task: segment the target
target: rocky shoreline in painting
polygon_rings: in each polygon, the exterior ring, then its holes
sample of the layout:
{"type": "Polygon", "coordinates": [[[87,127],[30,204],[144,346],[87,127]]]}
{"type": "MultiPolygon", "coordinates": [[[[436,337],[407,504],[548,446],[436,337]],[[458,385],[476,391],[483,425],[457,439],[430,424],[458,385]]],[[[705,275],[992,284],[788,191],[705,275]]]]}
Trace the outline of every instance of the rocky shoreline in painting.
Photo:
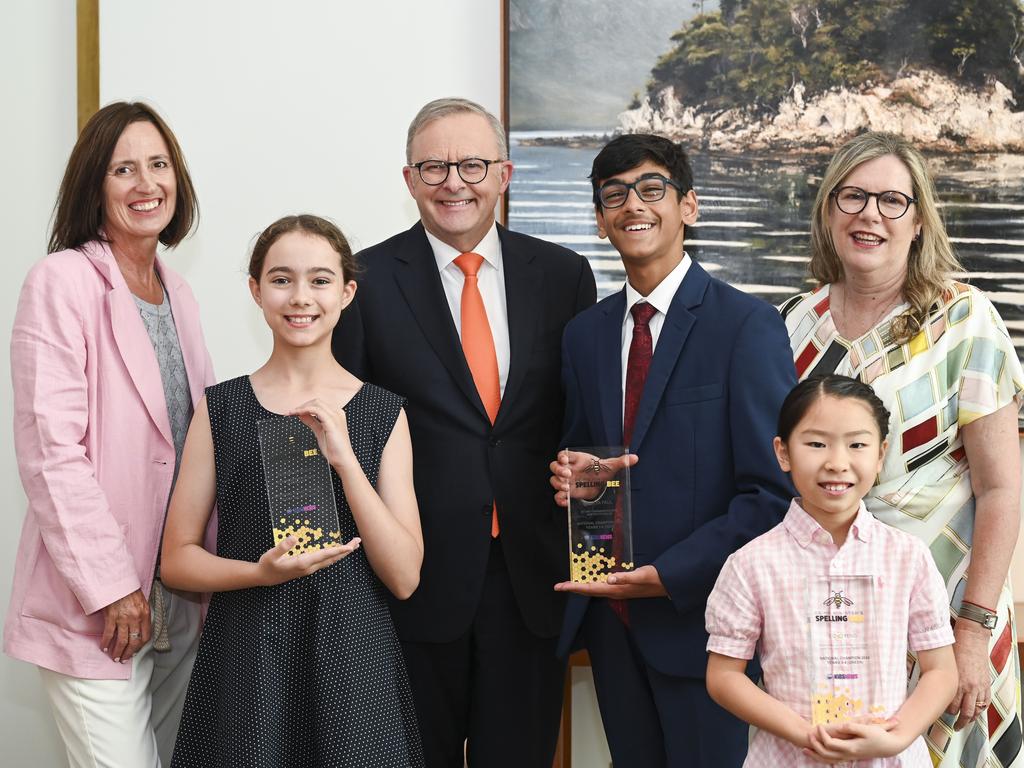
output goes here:
{"type": "MultiPolygon", "coordinates": [[[[621,112],[615,133],[646,132],[658,133],[708,151],[727,153],[829,153],[845,140],[867,129],[903,134],[924,151],[948,153],[1024,152],[1024,111],[1014,111],[1018,107],[1009,89],[996,80],[979,89],[962,86],[939,74],[924,70],[904,73],[885,84],[868,85],[858,89],[836,88],[806,99],[803,85],[796,83],[773,114],[764,115],[740,108],[711,110],[701,105],[687,106],[680,102],[671,86],[645,97],[638,107],[621,112]]],[[[528,145],[593,146],[604,143],[598,136],[523,139],[528,145]]]]}

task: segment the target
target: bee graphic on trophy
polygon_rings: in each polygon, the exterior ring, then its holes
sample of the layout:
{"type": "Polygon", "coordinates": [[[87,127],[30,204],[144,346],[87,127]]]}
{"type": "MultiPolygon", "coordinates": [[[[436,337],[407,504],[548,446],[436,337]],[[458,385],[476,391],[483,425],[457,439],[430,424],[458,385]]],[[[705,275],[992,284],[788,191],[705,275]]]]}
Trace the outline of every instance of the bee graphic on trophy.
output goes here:
{"type": "Polygon", "coordinates": [[[849,606],[853,605],[853,601],[843,595],[843,590],[833,591],[829,598],[822,604],[826,606],[832,605],[836,608],[840,608],[844,606],[849,606]]]}

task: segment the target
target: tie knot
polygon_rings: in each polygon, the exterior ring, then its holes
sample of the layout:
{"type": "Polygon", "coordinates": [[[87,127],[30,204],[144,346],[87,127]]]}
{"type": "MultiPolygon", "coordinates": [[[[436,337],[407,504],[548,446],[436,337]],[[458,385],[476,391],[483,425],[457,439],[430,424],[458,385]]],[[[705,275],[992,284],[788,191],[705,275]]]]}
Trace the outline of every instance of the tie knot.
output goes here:
{"type": "Polygon", "coordinates": [[[633,305],[630,310],[633,317],[635,326],[646,326],[658,310],[652,304],[646,302],[639,302],[633,305]]]}
{"type": "Polygon", "coordinates": [[[468,277],[475,277],[483,261],[483,257],[476,253],[470,252],[466,252],[457,257],[454,262],[459,269],[468,277]]]}

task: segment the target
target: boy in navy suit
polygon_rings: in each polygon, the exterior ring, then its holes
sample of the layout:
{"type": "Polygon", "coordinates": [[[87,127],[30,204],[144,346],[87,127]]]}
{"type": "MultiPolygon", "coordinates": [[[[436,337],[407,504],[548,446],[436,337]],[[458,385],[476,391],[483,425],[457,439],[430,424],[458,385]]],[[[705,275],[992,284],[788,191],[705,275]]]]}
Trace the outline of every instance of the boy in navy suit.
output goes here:
{"type": "MultiPolygon", "coordinates": [[[[559,583],[555,590],[571,592],[559,650],[581,645],[589,650],[602,717],[615,767],[739,768],[747,750],[747,726],[713,703],[705,690],[706,642],[704,615],[706,599],[728,554],[781,521],[793,494],[773,455],[772,443],[779,407],[796,380],[785,327],[774,308],[711,277],[683,251],[685,228],[698,220],[698,206],[689,162],[682,148],[663,137],[625,134],[608,143],[595,158],[591,175],[599,236],[608,238],[619,252],[628,278],[624,289],[578,315],[567,325],[563,340],[563,384],[567,388],[565,446],[625,445],[631,454],[633,571],[612,575],[606,583],[559,583]]],[[[591,462],[584,455],[564,451],[552,465],[556,502],[565,506],[570,473],[591,462]]]]}

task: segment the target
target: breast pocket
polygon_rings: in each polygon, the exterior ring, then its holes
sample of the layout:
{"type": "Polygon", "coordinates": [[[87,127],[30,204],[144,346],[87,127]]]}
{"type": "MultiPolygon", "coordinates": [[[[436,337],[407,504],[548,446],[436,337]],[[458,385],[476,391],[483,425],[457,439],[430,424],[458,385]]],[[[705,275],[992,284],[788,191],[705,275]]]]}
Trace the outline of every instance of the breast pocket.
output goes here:
{"type": "Polygon", "coordinates": [[[722,398],[724,387],[722,383],[711,383],[702,385],[688,387],[672,388],[666,391],[665,402],[668,406],[703,402],[722,398]]]}

